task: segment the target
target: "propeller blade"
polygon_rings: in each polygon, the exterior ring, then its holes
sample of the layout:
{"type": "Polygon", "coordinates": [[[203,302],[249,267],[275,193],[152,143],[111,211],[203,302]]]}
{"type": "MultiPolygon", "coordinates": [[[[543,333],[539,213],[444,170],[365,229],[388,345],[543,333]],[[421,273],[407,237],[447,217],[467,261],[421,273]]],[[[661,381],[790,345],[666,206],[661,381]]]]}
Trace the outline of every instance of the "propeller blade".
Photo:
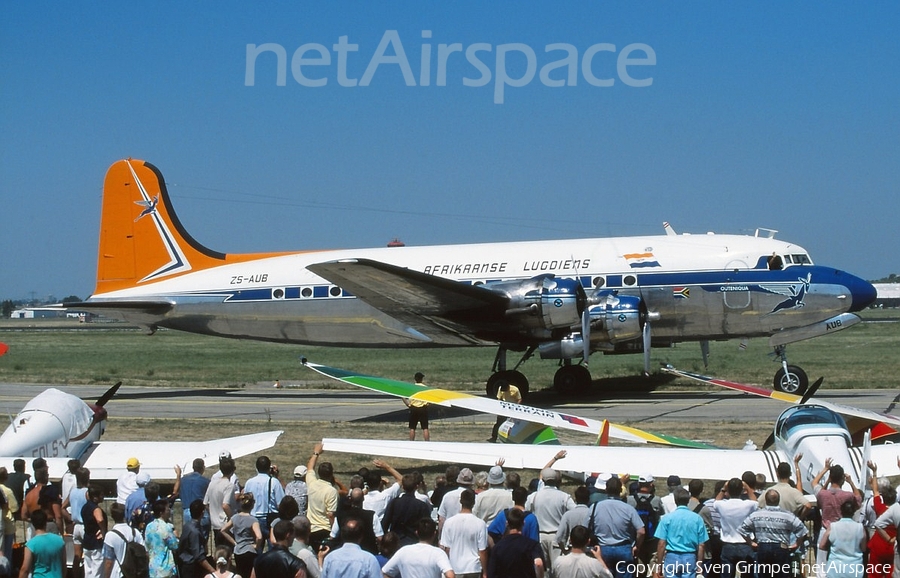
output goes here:
{"type": "Polygon", "coordinates": [[[812,398],[824,381],[824,377],[821,377],[809,387],[802,397],[799,403],[804,404],[808,402],[812,398]]]}
{"type": "Polygon", "coordinates": [[[102,407],[114,396],[122,384],[123,383],[119,381],[102,395],[97,401],[96,404],[97,406],[102,407]]]}
{"type": "Polygon", "coordinates": [[[651,325],[648,319],[645,323],[642,330],[643,349],[644,361],[644,371],[645,375],[649,375],[650,371],[650,361],[651,339],[651,325]]]}
{"type": "Polygon", "coordinates": [[[767,450],[771,448],[774,444],[775,438],[774,430],[773,433],[772,431],[764,442],[762,448],[763,450],[767,450]]]}
{"type": "Polygon", "coordinates": [[[582,313],[582,322],[581,331],[583,343],[583,362],[587,367],[590,353],[590,334],[591,322],[589,310],[586,306],[582,313]]]}
{"type": "Polygon", "coordinates": [[[701,354],[704,368],[708,368],[709,351],[709,341],[700,341],[701,354]]]}

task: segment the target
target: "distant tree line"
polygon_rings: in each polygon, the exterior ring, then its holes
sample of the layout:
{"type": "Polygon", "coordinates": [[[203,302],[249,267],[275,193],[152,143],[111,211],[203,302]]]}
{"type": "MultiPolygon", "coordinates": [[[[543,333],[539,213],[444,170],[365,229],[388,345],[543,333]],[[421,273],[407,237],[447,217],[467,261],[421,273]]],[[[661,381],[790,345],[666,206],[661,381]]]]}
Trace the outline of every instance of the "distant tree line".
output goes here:
{"type": "MultiPolygon", "coordinates": [[[[48,300],[41,302],[25,300],[12,300],[8,299],[0,301],[0,318],[9,318],[14,310],[24,307],[33,307],[57,303],[56,299],[51,296],[48,300]]],[[[71,295],[62,299],[61,303],[64,304],[82,302],[81,298],[75,295],[71,295]]]]}
{"type": "Polygon", "coordinates": [[[893,273],[886,277],[876,280],[869,282],[874,283],[900,283],[900,275],[893,273]]]}

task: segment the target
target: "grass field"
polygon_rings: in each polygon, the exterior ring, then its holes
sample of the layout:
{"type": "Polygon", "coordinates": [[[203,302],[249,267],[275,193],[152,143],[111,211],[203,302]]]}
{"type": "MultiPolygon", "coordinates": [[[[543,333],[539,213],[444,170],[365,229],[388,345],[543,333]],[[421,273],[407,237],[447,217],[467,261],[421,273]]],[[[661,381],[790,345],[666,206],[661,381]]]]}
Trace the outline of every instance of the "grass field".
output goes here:
{"type": "MultiPolygon", "coordinates": [[[[137,330],[115,325],[85,325],[37,320],[4,320],[0,325],[0,341],[7,343],[11,350],[0,359],[0,382],[80,384],[102,384],[121,380],[128,385],[224,387],[277,380],[314,387],[332,386],[301,367],[298,360],[301,355],[317,362],[376,375],[408,380],[416,370],[425,372],[429,384],[450,389],[480,390],[489,374],[495,351],[490,348],[468,348],[417,350],[325,348],[233,340],[167,331],[148,336],[137,330]]],[[[895,311],[869,310],[863,314],[868,321],[834,335],[789,345],[789,361],[805,369],[812,380],[824,375],[826,388],[894,387],[896,376],[900,375],[900,357],[895,350],[900,338],[900,323],[892,322],[899,314],[895,311]]],[[[704,369],[697,344],[685,343],[652,352],[653,367],[666,362],[679,368],[767,386],[778,366],[773,362],[765,339],[751,340],[746,351],[739,351],[737,341],[711,343],[710,365],[704,369]]],[[[642,370],[642,355],[604,356],[596,353],[591,359],[591,371],[597,387],[614,386],[621,381],[627,385],[642,370]]],[[[532,391],[550,387],[557,363],[533,358],[520,368],[530,379],[532,391]]],[[[510,365],[519,358],[510,352],[510,365]]],[[[657,376],[657,384],[668,380],[657,376]]]]}

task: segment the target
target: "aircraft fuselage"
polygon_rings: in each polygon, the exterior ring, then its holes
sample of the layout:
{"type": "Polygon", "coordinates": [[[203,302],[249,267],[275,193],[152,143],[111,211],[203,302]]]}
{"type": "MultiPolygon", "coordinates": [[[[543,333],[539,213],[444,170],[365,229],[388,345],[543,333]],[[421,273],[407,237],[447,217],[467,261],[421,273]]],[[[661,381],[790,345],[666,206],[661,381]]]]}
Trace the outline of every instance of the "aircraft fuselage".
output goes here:
{"type": "Polygon", "coordinates": [[[152,299],[175,304],[163,317],[125,309],[120,312],[129,320],[150,328],[163,327],[213,335],[303,344],[378,347],[428,347],[503,342],[530,344],[551,337],[524,335],[519,330],[487,329],[470,341],[424,335],[305,269],[310,264],[346,259],[366,258],[469,284],[528,279],[543,273],[578,279],[587,290],[595,288],[641,299],[649,311],[659,314],[653,329],[654,340],[689,341],[765,336],[784,329],[811,325],[860,308],[870,285],[857,277],[831,268],[802,264],[770,270],[765,262],[769,255],[803,255],[809,263],[806,251],[796,245],[768,238],[726,235],[665,236],[326,251],[287,254],[241,263],[224,265],[108,293],[95,293],[90,301],[152,299]]]}

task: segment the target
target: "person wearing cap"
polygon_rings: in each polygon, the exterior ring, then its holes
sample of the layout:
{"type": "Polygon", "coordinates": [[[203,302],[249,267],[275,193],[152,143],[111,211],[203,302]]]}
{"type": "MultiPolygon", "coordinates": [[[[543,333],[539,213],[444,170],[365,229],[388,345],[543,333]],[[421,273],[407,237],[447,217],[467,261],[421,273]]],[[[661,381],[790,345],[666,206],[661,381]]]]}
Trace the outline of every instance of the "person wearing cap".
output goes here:
{"type": "Polygon", "coordinates": [[[670,475],[667,479],[667,488],[669,493],[660,499],[660,501],[663,507],[664,514],[670,513],[676,509],[675,497],[674,493],[677,488],[682,487],[682,482],[680,476],[676,475],[670,475]]]}
{"type": "MultiPolygon", "coordinates": [[[[496,398],[501,401],[509,403],[522,404],[522,397],[520,391],[517,387],[504,380],[498,380],[497,383],[498,388],[496,398]]],[[[497,416],[494,426],[493,425],[491,436],[487,441],[493,443],[497,441],[500,426],[508,419],[504,416],[497,416]]]]}
{"type": "MultiPolygon", "coordinates": [[[[428,403],[418,398],[403,398],[403,402],[409,409],[409,441],[415,441],[416,430],[417,426],[421,425],[423,433],[423,437],[425,441],[430,441],[429,421],[428,410],[428,403]]],[[[426,387],[424,383],[424,373],[418,372],[414,375],[415,385],[422,387],[426,387]]]]}
{"type": "Polygon", "coordinates": [[[124,506],[126,501],[133,491],[137,491],[137,476],[141,469],[141,463],[136,457],[130,457],[125,464],[126,471],[116,481],[116,501],[124,506]]]}
{"type": "MultiPolygon", "coordinates": [[[[215,481],[223,476],[222,470],[223,464],[230,462],[232,466],[234,466],[234,460],[229,451],[226,450],[219,453],[219,469],[211,476],[210,481],[215,481]]],[[[241,486],[239,478],[236,473],[232,473],[229,478],[233,485],[233,489],[236,500],[241,493],[241,486]]],[[[234,471],[234,467],[232,467],[232,471],[234,471]]]]}
{"type": "Polygon", "coordinates": [[[642,547],[646,531],[644,525],[636,509],[621,500],[622,480],[614,475],[606,483],[608,499],[595,503],[591,508],[587,526],[596,538],[601,551],[603,561],[616,578],[633,578],[635,556],[642,547]]]}
{"type": "Polygon", "coordinates": [[[137,457],[129,457],[126,463],[126,472],[121,475],[117,480],[116,484],[117,492],[116,502],[125,505],[127,497],[132,493],[138,489],[136,478],[140,470],[141,465],[137,457]]]}
{"type": "Polygon", "coordinates": [[[506,478],[502,468],[503,459],[501,458],[496,465],[492,466],[488,474],[488,489],[476,495],[475,505],[472,513],[477,517],[483,520],[486,524],[490,524],[500,511],[512,507],[513,503],[511,491],[504,486],[506,478]]]}
{"type": "Polygon", "coordinates": [[[474,482],[474,474],[471,469],[467,468],[461,469],[456,481],[459,487],[445,495],[438,510],[438,530],[439,534],[446,520],[459,513],[461,510],[460,496],[464,490],[468,489],[473,490],[474,482]]]}
{"type": "Polygon", "coordinates": [[[643,543],[636,555],[637,559],[644,564],[649,564],[656,553],[657,547],[657,541],[655,537],[655,531],[660,518],[665,514],[661,499],[655,495],[654,477],[649,474],[641,474],[638,479],[638,487],[634,495],[628,496],[627,503],[635,508],[644,525],[645,534],[643,543]]]}
{"type": "Polygon", "coordinates": [[[308,470],[305,465],[298,465],[293,472],[293,478],[289,483],[285,485],[285,495],[290,495],[295,499],[302,515],[306,515],[308,496],[308,487],[305,480],[308,470]]]}
{"type": "Polygon", "coordinates": [[[559,472],[549,466],[567,456],[564,450],[557,453],[546,467],[542,469],[540,478],[544,485],[536,492],[530,495],[525,505],[526,510],[533,512],[537,519],[540,535],[540,543],[543,551],[547,571],[552,573],[554,560],[559,557],[561,551],[556,539],[556,534],[565,513],[575,508],[576,504],[569,494],[558,488],[562,480],[559,472]]]}
{"type": "Polygon", "coordinates": [[[126,522],[131,523],[135,511],[139,508],[147,501],[147,497],[145,491],[146,486],[151,482],[151,476],[145,472],[139,472],[135,478],[137,489],[130,494],[126,499],[125,504],[125,518],[126,522]]]}

